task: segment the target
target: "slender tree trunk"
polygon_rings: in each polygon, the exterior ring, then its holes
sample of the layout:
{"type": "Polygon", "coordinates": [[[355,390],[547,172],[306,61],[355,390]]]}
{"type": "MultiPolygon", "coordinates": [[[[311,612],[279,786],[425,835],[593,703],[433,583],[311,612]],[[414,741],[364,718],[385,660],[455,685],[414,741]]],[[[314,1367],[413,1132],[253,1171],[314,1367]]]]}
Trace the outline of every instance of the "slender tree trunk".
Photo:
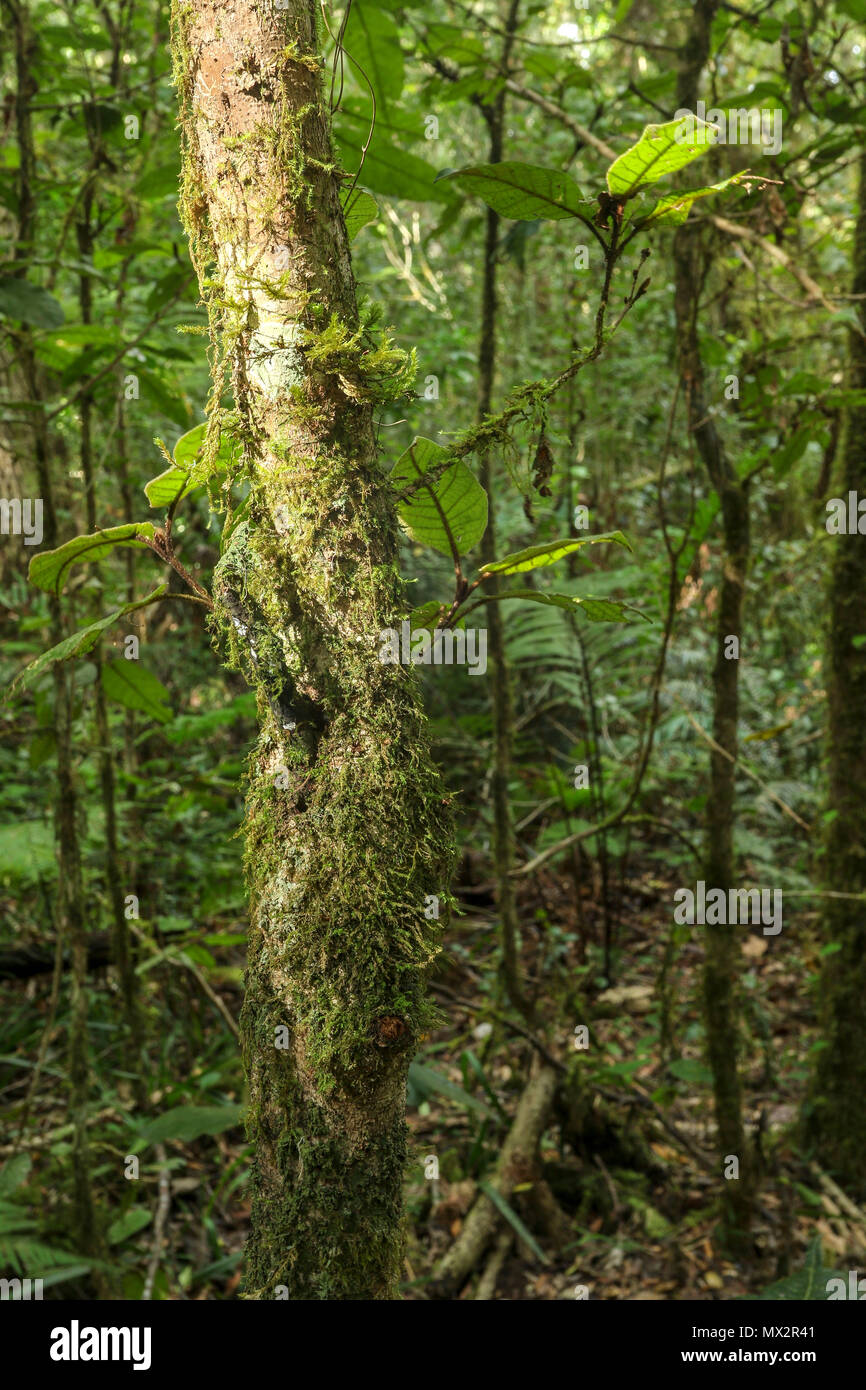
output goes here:
{"type": "MultiPolygon", "coordinates": [[[[106,698],[102,682],[102,645],[100,641],[92,651],[90,659],[95,668],[93,695],[101,795],[104,817],[106,883],[110,906],[112,953],[123,1005],[122,1016],[132,1054],[132,1068],[136,1076],[134,1087],[138,1105],[146,1105],[147,1089],[145,1078],[144,1033],[138,978],[135,971],[125,910],[124,882],[118,835],[115,766],[106,698]]],[[[83,392],[80,403],[80,431],[79,452],[85,492],[87,532],[97,531],[97,503],[92,434],[94,398],[90,392],[83,392]]],[[[83,261],[91,265],[94,249],[92,216],[94,195],[93,172],[88,171],[87,182],[81,198],[81,213],[76,226],[78,249],[83,261]]],[[[83,324],[91,324],[93,319],[91,275],[85,270],[79,277],[79,304],[83,324]]]]}
{"type": "MultiPolygon", "coordinates": [[[[866,915],[862,901],[828,897],[824,902],[822,940],[842,948],[824,957],[821,974],[821,1039],[827,1044],[816,1056],[804,1115],[806,1136],[822,1163],[858,1202],[866,1199],[866,915]]],[[[862,832],[863,808],[866,797],[866,649],[856,644],[866,629],[863,606],[866,589],[866,544],[860,534],[833,536],[829,594],[829,628],[826,673],[828,704],[828,803],[833,814],[827,828],[822,868],[826,888],[831,892],[866,894],[866,850],[862,832]]],[[[866,209],[866,148],[859,160],[859,203],[854,242],[853,292],[861,326],[849,336],[850,388],[866,392],[866,209]]],[[[846,500],[850,490],[866,497],[866,405],[853,405],[846,420],[837,493],[846,500]]]]}
{"type": "Polygon", "coordinates": [[[380,630],[397,625],[407,610],[397,567],[398,528],[386,475],[377,460],[372,408],[402,390],[399,354],[379,348],[359,318],[322,82],[315,0],[289,0],[285,10],[251,0],[174,3],[173,42],[183,137],[183,209],[194,261],[210,313],[215,369],[210,440],[227,424],[243,443],[242,470],[251,487],[248,518],[234,527],[214,575],[215,621],[233,660],[257,689],[262,730],[251,762],[245,831],[251,929],[241,1033],[250,1089],[249,1129],[256,1146],[245,1289],[249,1298],[393,1299],[401,1266],[402,1179],[406,1159],[405,1088],[408,1063],[429,1015],[423,982],[438,948],[441,923],[425,915],[428,896],[445,892],[451,849],[450,823],[412,669],[379,662],[380,630]],[[222,391],[231,384],[235,409],[221,410],[222,391]]]}
{"type": "MultiPolygon", "coordinates": [[[[674,236],[675,306],[679,359],[690,429],[712,486],[720,497],[723,528],[722,572],[716,630],[716,657],[713,672],[713,733],[720,751],[712,750],[707,808],[707,848],[704,873],[707,886],[727,891],[735,886],[734,806],[738,727],[738,660],[726,655],[727,638],[742,639],[742,609],[750,547],[748,494],[727,454],[708,407],[697,325],[700,291],[706,273],[706,253],[702,251],[699,230],[686,222],[674,236]]],[[[713,1076],[716,1122],[721,1163],[733,1155],[739,1162],[739,1177],[723,1180],[723,1225],[728,1245],[741,1246],[750,1222],[752,1173],[742,1116],[736,984],[740,942],[730,926],[704,926],[705,940],[704,1005],[708,1056],[713,1076]]],[[[700,79],[709,56],[712,20],[718,8],[717,0],[700,0],[694,7],[689,36],[682,50],[676,107],[695,111],[700,79]]]]}
{"type": "MultiPolygon", "coordinates": [[[[518,951],[519,926],[511,871],[514,863],[513,838],[508,785],[512,754],[514,720],[510,674],[506,652],[499,578],[495,575],[488,581],[487,592],[491,599],[486,609],[493,737],[493,763],[491,785],[494,860],[503,955],[503,976],[506,992],[512,1005],[527,1018],[532,1018],[532,1009],[523,989],[518,951]]],[[[486,210],[482,287],[481,326],[478,355],[478,420],[491,413],[496,364],[497,258],[499,247],[500,217],[492,208],[486,210]]],[[[480,456],[479,479],[488,497],[488,525],[481,543],[482,562],[491,563],[498,557],[495,511],[495,457],[488,451],[480,456]]],[[[489,131],[488,162],[497,163],[502,160],[505,107],[505,87],[491,105],[483,108],[489,131]]],[[[505,22],[502,61],[502,71],[507,70],[516,27],[519,0],[511,0],[505,22]]]]}
{"type": "MultiPolygon", "coordinates": [[[[73,1223],[79,1252],[88,1256],[101,1253],[90,1181],[90,1162],[86,1120],[90,1077],[87,1028],[87,945],[79,839],[77,790],[73,767],[71,727],[72,709],[66,664],[58,662],[53,665],[54,697],[54,726],[57,761],[57,795],[55,805],[55,836],[58,864],[58,885],[56,911],[58,936],[70,947],[69,1111],[72,1124],[73,1223]]],[[[21,263],[19,274],[26,276],[28,263],[35,250],[35,199],[36,161],[30,107],[36,88],[33,74],[35,42],[29,11],[23,0],[4,0],[3,7],[14,36],[16,75],[15,114],[19,159],[18,180],[18,229],[13,261],[21,263]]],[[[29,400],[34,403],[33,446],[38,484],[43,506],[43,543],[48,550],[59,545],[57,514],[50,465],[49,439],[42,406],[43,390],[30,329],[23,324],[18,345],[20,362],[29,400]]],[[[53,645],[63,640],[64,628],[59,597],[49,597],[49,622],[53,645]]]]}

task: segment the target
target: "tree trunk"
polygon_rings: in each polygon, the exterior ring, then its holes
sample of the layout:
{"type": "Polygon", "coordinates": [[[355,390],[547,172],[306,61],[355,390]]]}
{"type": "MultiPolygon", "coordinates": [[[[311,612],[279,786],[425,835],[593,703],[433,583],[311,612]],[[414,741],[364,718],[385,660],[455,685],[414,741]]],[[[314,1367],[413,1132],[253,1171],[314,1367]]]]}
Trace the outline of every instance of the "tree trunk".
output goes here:
{"type": "MultiPolygon", "coordinates": [[[[821,1161],[858,1201],[866,1200],[866,915],[862,901],[828,897],[824,902],[822,941],[842,948],[824,958],[821,974],[822,1039],[828,1044],[817,1054],[804,1114],[806,1134],[821,1161]]],[[[866,548],[862,535],[833,535],[829,596],[830,625],[827,658],[829,808],[833,814],[827,828],[822,874],[828,891],[866,894],[866,852],[862,832],[863,805],[866,798],[866,649],[855,644],[864,632],[863,596],[866,589],[866,548]]],[[[859,206],[855,232],[853,290],[861,328],[849,337],[850,389],[866,392],[866,307],[866,150],[861,150],[859,168],[859,206]]],[[[866,497],[866,406],[859,404],[849,410],[843,443],[838,493],[847,500],[849,490],[866,497]]]]}
{"type": "MultiPolygon", "coordinates": [[[[523,990],[519,953],[519,925],[512,873],[514,859],[509,787],[513,742],[513,707],[510,670],[507,657],[500,595],[502,586],[496,573],[487,582],[486,590],[490,600],[486,609],[492,727],[492,756],[491,797],[493,809],[493,849],[503,955],[503,978],[509,1002],[530,1022],[533,1017],[532,1007],[523,990]]],[[[497,261],[499,250],[500,216],[494,209],[486,208],[480,335],[478,354],[478,422],[491,413],[496,365],[497,261]]],[[[495,508],[495,457],[488,449],[480,457],[480,482],[488,497],[488,523],[480,547],[483,564],[498,560],[495,508]]],[[[506,91],[503,87],[492,104],[482,107],[489,130],[488,162],[492,164],[502,161],[506,91]]],[[[501,60],[502,70],[507,72],[517,24],[519,0],[511,0],[505,20],[501,60]]]]}
{"type": "MultiPolygon", "coordinates": [[[[722,573],[716,631],[716,657],[713,672],[713,736],[720,751],[712,749],[706,826],[707,846],[704,873],[707,886],[727,891],[735,886],[734,806],[738,727],[738,659],[726,657],[727,638],[742,639],[742,609],[750,547],[748,493],[727,454],[708,407],[697,326],[700,290],[707,269],[696,227],[685,222],[674,236],[675,308],[680,368],[690,429],[710,482],[720,498],[723,529],[722,573]]],[[[741,1245],[750,1221],[751,1168],[742,1117],[736,984],[739,956],[738,938],[729,925],[706,925],[705,932],[704,1007],[708,1057],[712,1072],[720,1159],[738,1158],[739,1177],[723,1180],[723,1224],[728,1245],[741,1245]]],[[[695,111],[700,79],[709,56],[712,21],[718,7],[716,0],[701,0],[694,9],[690,32],[682,51],[677,93],[677,108],[695,111]]]]}
{"type": "MultiPolygon", "coordinates": [[[[53,666],[54,703],[53,720],[57,758],[57,789],[54,812],[54,828],[58,868],[58,884],[55,916],[58,935],[70,948],[69,1079],[69,1113],[72,1124],[73,1227],[78,1251],[84,1255],[98,1257],[103,1253],[90,1180],[91,1159],[87,1135],[87,1110],[90,1086],[90,1068],[88,1039],[87,944],[78,821],[78,792],[72,752],[72,702],[67,665],[57,661],[53,666]]],[[[14,37],[16,81],[15,116],[19,163],[17,177],[18,225],[13,257],[14,274],[26,278],[30,260],[36,253],[36,158],[30,106],[37,89],[33,72],[36,41],[27,4],[4,0],[3,9],[14,37]]],[[[46,550],[59,545],[59,530],[50,461],[52,454],[43,405],[44,394],[30,327],[23,323],[17,349],[28,400],[38,406],[33,412],[33,454],[44,516],[43,539],[46,550]]],[[[65,634],[59,596],[50,595],[48,606],[52,645],[60,642],[65,634]]],[[[105,1287],[102,1273],[93,1276],[97,1292],[105,1287]]]]}
{"type": "Polygon", "coordinates": [[[407,608],[396,564],[398,531],[390,489],[376,456],[373,405],[403,394],[408,376],[406,358],[372,336],[367,315],[359,317],[322,83],[314,0],[289,0],[285,10],[248,0],[174,0],[173,41],[183,136],[183,210],[195,265],[210,314],[214,369],[208,450],[224,426],[243,441],[241,473],[251,486],[248,517],[233,528],[214,575],[215,623],[234,663],[258,690],[261,728],[251,765],[245,830],[251,930],[241,1032],[250,1090],[249,1127],[255,1151],[245,1290],[248,1298],[381,1299],[394,1298],[401,1260],[402,1177],[406,1158],[405,1087],[408,1064],[429,1014],[424,984],[442,926],[427,909],[429,895],[445,893],[451,852],[450,817],[429,747],[413,671],[379,661],[380,630],[398,625],[407,608]],[[235,408],[222,410],[221,396],[230,385],[235,408]]]}

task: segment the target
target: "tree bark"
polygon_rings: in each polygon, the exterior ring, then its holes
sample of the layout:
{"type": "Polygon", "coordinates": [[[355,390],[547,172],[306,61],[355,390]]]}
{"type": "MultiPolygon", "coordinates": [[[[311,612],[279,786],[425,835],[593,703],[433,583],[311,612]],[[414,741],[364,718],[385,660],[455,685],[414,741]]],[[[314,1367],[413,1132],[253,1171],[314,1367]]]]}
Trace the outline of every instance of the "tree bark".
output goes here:
{"type": "Polygon", "coordinates": [[[398,529],[389,486],[377,459],[373,407],[405,391],[406,359],[378,339],[358,310],[322,82],[315,0],[290,0],[284,10],[250,0],[174,0],[173,43],[183,137],[183,215],[210,319],[214,373],[208,452],[226,427],[244,446],[240,475],[251,485],[248,514],[233,527],[214,575],[215,627],[259,696],[260,736],[251,761],[245,829],[251,929],[241,1034],[250,1090],[249,1130],[256,1147],[244,1292],[250,1298],[393,1299],[401,1264],[402,1177],[406,1159],[405,1086],[409,1060],[429,1016],[424,977],[438,950],[441,923],[425,912],[429,896],[446,892],[451,850],[450,816],[428,745],[417,685],[411,669],[379,662],[380,630],[398,625],[407,608],[397,568],[398,529]],[[234,409],[221,405],[229,387],[234,409]]]}
{"type": "MultiPolygon", "coordinates": [[[[491,796],[493,811],[493,849],[503,955],[502,976],[510,1003],[531,1022],[534,1010],[523,989],[519,953],[519,924],[512,873],[514,861],[513,834],[508,783],[512,757],[514,717],[510,670],[507,657],[500,595],[502,586],[496,573],[487,581],[488,604],[486,610],[492,726],[492,757],[491,796]]],[[[499,251],[500,216],[494,209],[486,208],[481,311],[481,327],[478,352],[478,422],[491,413],[496,364],[497,262],[499,251]]],[[[479,456],[480,482],[488,497],[488,524],[480,546],[482,563],[493,563],[498,557],[495,506],[496,460],[489,450],[479,456]]],[[[502,161],[506,94],[503,86],[492,104],[482,107],[489,131],[488,162],[492,164],[502,161]]],[[[510,0],[505,22],[501,59],[501,70],[507,72],[517,24],[519,0],[510,0]]]]}
{"type": "MultiPolygon", "coordinates": [[[[866,1200],[866,915],[860,901],[825,897],[821,938],[842,948],[823,958],[820,983],[822,1039],[826,1043],[814,1063],[804,1114],[805,1134],[824,1166],[859,1201],[866,1200]]],[[[828,891],[866,894],[866,851],[861,830],[866,787],[866,650],[854,643],[864,632],[863,597],[866,586],[866,546],[860,534],[833,535],[829,595],[829,629],[826,660],[828,715],[828,805],[833,814],[827,827],[821,871],[828,891]]],[[[866,391],[866,310],[862,296],[866,296],[866,149],[862,149],[859,162],[859,200],[854,242],[853,288],[861,328],[849,335],[849,384],[852,391],[866,391]]],[[[842,445],[838,494],[847,500],[849,490],[866,497],[866,405],[850,407],[842,445]]]]}
{"type": "MultiPolygon", "coordinates": [[[[707,802],[705,882],[726,892],[735,885],[734,808],[738,730],[739,660],[726,656],[727,638],[742,639],[742,611],[750,549],[749,495],[728,455],[708,407],[697,325],[700,291],[708,265],[697,228],[685,222],[674,236],[675,306],[679,361],[690,430],[711,484],[720,498],[723,530],[722,572],[716,630],[716,657],[713,672],[713,734],[719,750],[711,753],[710,784],[707,802]]],[[[734,1248],[742,1243],[751,1218],[751,1166],[742,1119],[742,1093],[738,1066],[739,1044],[736,985],[739,956],[737,936],[728,925],[705,925],[704,1011],[708,1057],[713,1076],[715,1110],[720,1158],[737,1157],[740,1177],[724,1180],[722,1210],[726,1242],[734,1248]]],[[[689,34],[682,50],[677,92],[677,108],[695,111],[701,75],[709,57],[712,21],[718,8],[717,0],[700,0],[695,6],[689,34]]]]}

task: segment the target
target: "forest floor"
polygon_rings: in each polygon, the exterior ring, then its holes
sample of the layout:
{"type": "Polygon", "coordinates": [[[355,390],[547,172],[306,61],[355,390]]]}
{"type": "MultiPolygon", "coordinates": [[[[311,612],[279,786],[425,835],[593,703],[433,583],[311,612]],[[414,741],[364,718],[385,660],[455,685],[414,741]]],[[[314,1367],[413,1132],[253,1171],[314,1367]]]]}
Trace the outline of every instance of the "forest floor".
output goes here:
{"type": "MultiPolygon", "coordinates": [[[[589,1105],[615,1120],[616,1131],[579,1143],[553,1115],[541,1139],[539,1176],[556,1198],[557,1222],[540,1229],[531,1181],[517,1184],[500,1229],[512,1237],[495,1284],[495,1299],[724,1300],[753,1295],[803,1266],[806,1249],[820,1235],[825,1256],[843,1272],[866,1260],[866,1217],[816,1169],[803,1167],[789,1134],[798,1114],[815,1023],[807,985],[820,959],[807,913],[787,924],[781,940],[742,928],[743,1062],[745,1114],[762,1175],[746,1256],[726,1258],[717,1241],[718,1160],[714,1154],[710,1076],[704,1061],[699,1007],[703,951],[695,938],[671,941],[671,905],[676,886],[643,863],[613,893],[613,986],[603,975],[603,917],[596,885],[585,885],[578,914],[574,880],[546,871],[519,883],[523,975],[538,999],[534,1032],[507,1006],[498,977],[499,944],[492,885],[465,863],[456,915],[431,985],[441,1011],[441,1024],[425,1038],[409,1079],[410,1166],[406,1192],[409,1223],[404,1298],[421,1300],[438,1261],[461,1231],[478,1189],[498,1155],[539,1047],[562,1069],[578,1066],[589,1105]],[[574,1030],[590,1019],[588,1048],[577,1051],[574,1030]]],[[[171,1165],[171,1195],[154,1297],[229,1298],[237,1295],[249,1213],[243,1177],[249,1155],[241,1130],[236,1127],[163,1146],[171,1165]]],[[[207,995],[184,972],[168,971],[166,988],[183,991],[172,1006],[198,1018],[210,1060],[177,1078],[177,1087],[210,1084],[227,1100],[243,1099],[238,1047],[226,1023],[240,1012],[243,957],[242,923],[214,920],[198,924],[202,941],[227,932],[207,995]]],[[[47,1207],[64,1203],[52,1186],[50,1162],[63,1162],[65,1097],[50,1081],[63,1054],[49,1051],[33,1114],[34,1181],[42,1183],[47,1207]]],[[[129,1117],[135,1113],[129,1082],[112,1083],[106,1061],[103,1099],[90,1128],[96,1178],[106,1172],[102,1159],[127,1151],[129,1117]]],[[[35,1021],[17,1065],[31,1067],[46,1019],[50,976],[13,986],[35,1021]]],[[[131,1298],[154,1246],[151,1225],[117,1249],[131,1298]]],[[[129,1186],[106,1177],[102,1197],[111,1217],[127,1211],[129,1186]]],[[[155,1171],[146,1171],[138,1199],[142,1209],[159,1205],[155,1171]]],[[[184,1099],[181,1091],[163,1086],[149,1096],[155,1111],[184,1099]]],[[[471,1280],[462,1297],[477,1296],[471,1280]]]]}
{"type": "MultiPolygon", "coordinates": [[[[531,981],[542,963],[564,980],[578,979],[593,1022],[591,1044],[585,1053],[588,1088],[596,1087],[614,1111],[639,1127],[659,1167],[651,1174],[624,1168],[617,1152],[576,1155],[551,1124],[539,1154],[571,1231],[559,1249],[539,1236],[545,1263],[516,1232],[495,1287],[501,1299],[713,1300],[752,1296],[803,1265],[806,1249],[819,1234],[825,1254],[844,1270],[863,1262],[866,1219],[822,1174],[797,1164],[786,1138],[797,1117],[806,1075],[805,1056],[815,1022],[803,982],[819,965],[806,914],[786,926],[785,950],[776,938],[740,928],[745,1029],[743,1067],[745,1117],[762,1177],[745,1259],[728,1259],[719,1247],[717,1227],[718,1161],[714,1154],[710,1075],[703,1060],[700,1015],[703,951],[696,939],[670,945],[674,884],[644,866],[638,880],[623,884],[616,911],[613,988],[606,987],[598,948],[581,949],[580,941],[602,937],[599,904],[584,901],[578,923],[573,883],[544,872],[524,887],[520,899],[526,977],[531,981]],[[562,1181],[569,1167],[574,1181],[562,1181]]],[[[491,1001],[481,987],[495,977],[496,919],[492,906],[457,920],[454,947],[434,983],[449,1021],[431,1040],[437,1066],[455,1085],[466,1085],[465,1049],[475,1049],[492,1092],[509,1113],[529,1068],[533,1045],[507,1027],[490,1033],[491,1001]]],[[[476,1190],[471,1177],[440,1181],[438,1196],[415,1229],[411,1269],[419,1288],[451,1240],[459,1234],[476,1190]]],[[[473,1125],[467,1112],[432,1095],[411,1118],[414,1140],[423,1153],[471,1150],[473,1125]]],[[[565,1064],[575,1048],[569,1028],[545,1028],[542,1006],[538,1026],[548,1052],[565,1064]]],[[[531,1215],[531,1206],[514,1197],[516,1212],[531,1215]]],[[[476,902],[484,887],[470,890],[476,902]]]]}

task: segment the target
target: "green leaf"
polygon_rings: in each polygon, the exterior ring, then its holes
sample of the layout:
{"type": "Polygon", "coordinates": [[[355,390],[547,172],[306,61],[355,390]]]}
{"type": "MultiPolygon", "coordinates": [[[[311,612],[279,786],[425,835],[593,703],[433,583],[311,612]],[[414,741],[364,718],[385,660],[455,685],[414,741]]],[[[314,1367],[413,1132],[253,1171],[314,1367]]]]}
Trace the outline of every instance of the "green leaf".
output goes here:
{"type": "Polygon", "coordinates": [[[350,193],[348,189],[341,190],[341,198],[348,237],[351,242],[363,227],[377,219],[379,214],[379,210],[376,201],[371,194],[363,190],[356,188],[350,193]]]}
{"type": "Polygon", "coordinates": [[[694,202],[699,199],[722,191],[728,187],[742,182],[745,174],[738,173],[714,185],[666,195],[658,202],[646,218],[640,220],[641,227],[651,224],[662,225],[679,225],[686,221],[694,202]]]}
{"type": "Polygon", "coordinates": [[[428,439],[417,437],[393,467],[391,485],[403,492],[406,484],[425,479],[419,486],[396,503],[398,514],[412,539],[450,556],[449,530],[459,553],[464,554],[479,542],[487,526],[488,503],[486,494],[467,466],[461,461],[455,461],[437,478],[425,478],[430,470],[447,461],[449,452],[428,439]]]}
{"type": "Polygon", "coordinates": [[[576,538],[567,538],[530,547],[514,553],[499,561],[489,563],[481,567],[484,573],[514,574],[533,570],[550,565],[589,544],[614,542],[631,551],[632,547],[621,530],[615,532],[576,538]]]}
{"type": "Polygon", "coordinates": [[[559,220],[575,216],[583,212],[584,199],[580,189],[568,175],[553,169],[515,161],[505,161],[500,163],[469,166],[448,175],[463,192],[480,197],[486,204],[502,216],[523,220],[547,219],[559,220]]]}
{"type": "Polygon", "coordinates": [[[144,490],[152,507],[166,509],[206,482],[209,477],[224,472],[238,461],[241,455],[241,445],[226,430],[221,431],[219,447],[209,465],[207,473],[202,473],[203,454],[207,433],[207,423],[202,423],[185,432],[178,440],[173,451],[174,465],[146,483],[144,490]]]}
{"type": "Polygon", "coordinates": [[[439,172],[424,159],[384,138],[375,138],[362,163],[363,146],[367,138],[367,131],[362,134],[342,123],[338,130],[337,141],[344,166],[353,171],[360,169],[365,187],[384,196],[415,201],[430,201],[454,204],[453,190],[444,182],[436,182],[439,172]]]}
{"type": "Polygon", "coordinates": [[[344,35],[345,67],[362,91],[367,92],[371,86],[375,97],[377,114],[381,113],[387,124],[392,103],[399,99],[404,84],[404,63],[397,25],[392,17],[366,0],[354,0],[344,35]]]}
{"type": "Polygon", "coordinates": [[[189,473],[199,458],[205,442],[207,430],[207,423],[201,423],[184,433],[177,441],[172,453],[176,466],[189,473]]]}
{"type": "MultiPolygon", "coordinates": [[[[6,886],[12,881],[18,880],[22,883],[35,882],[42,876],[56,872],[54,837],[51,827],[43,821],[26,820],[0,826],[0,878],[6,886]]],[[[0,1175],[0,1194],[4,1190],[2,1186],[2,1175],[0,1175]]]]}
{"type": "Polygon", "coordinates": [[[147,1226],[152,1221],[152,1213],[149,1209],[142,1207],[132,1207],[110,1225],[107,1234],[109,1244],[114,1245],[119,1244],[147,1226]]]}
{"type": "Polygon", "coordinates": [[[0,1172],[0,1196],[7,1197],[26,1181],[29,1175],[31,1167],[31,1160],[29,1154],[21,1153],[7,1160],[0,1172]]]}
{"type": "Polygon", "coordinates": [[[433,632],[446,606],[436,601],[430,601],[412,611],[409,617],[410,627],[413,632],[424,629],[433,632]]]}
{"type": "Polygon", "coordinates": [[[409,1069],[408,1081],[411,1089],[424,1100],[430,1093],[438,1093],[455,1101],[467,1109],[473,1110],[489,1118],[494,1118],[494,1113],[486,1104],[446,1078],[441,1073],[418,1062],[412,1062],[409,1069]]]}
{"type": "Polygon", "coordinates": [[[669,1073],[678,1079],[691,1084],[710,1085],[713,1079],[712,1073],[706,1065],[697,1059],[681,1058],[672,1061],[668,1067],[669,1073]]]}
{"type": "Polygon", "coordinates": [[[567,611],[581,612],[592,622],[630,622],[628,614],[633,613],[646,622],[652,621],[642,611],[625,602],[614,600],[589,597],[579,597],[530,589],[510,589],[497,596],[502,599],[519,599],[558,607],[567,611]]]}
{"type": "Polygon", "coordinates": [[[23,669],[8,687],[7,698],[20,689],[26,688],[49,667],[58,661],[65,660],[84,654],[93,648],[102,633],[122,616],[148,605],[168,591],[164,583],[143,599],[125,604],[88,626],[75,632],[54,647],[43,653],[23,669]]]}
{"type": "Polygon", "coordinates": [[[152,508],[167,509],[175,502],[195,490],[197,485],[189,481],[189,475],[185,470],[172,466],[148,482],[143,488],[152,508]]]}
{"type": "Polygon", "coordinates": [[[136,371],[142,391],[142,397],[155,412],[163,415],[182,429],[186,429],[193,413],[188,399],[175,384],[167,382],[156,372],[137,366],[136,371]]]}
{"type": "Polygon", "coordinates": [[[220,1133],[241,1125],[244,1107],[239,1104],[203,1107],[188,1105],[180,1106],[166,1112],[144,1125],[140,1132],[142,1138],[149,1143],[156,1143],[168,1140],[179,1140],[190,1142],[203,1135],[220,1133]]]}
{"type": "Polygon", "coordinates": [[[44,1274],[40,1276],[43,1288],[54,1286],[64,1282],[79,1278],[90,1271],[92,1265],[88,1263],[77,1263],[66,1268],[49,1270],[44,1274]]]}
{"type": "Polygon", "coordinates": [[[650,124],[646,126],[637,144],[618,157],[607,171],[607,183],[610,193],[620,198],[630,198],[642,188],[678,171],[705,152],[719,135],[714,127],[696,117],[676,119],[663,124],[650,124]],[[694,142],[687,142],[690,122],[694,125],[694,142]]]}
{"type": "Polygon", "coordinates": [[[107,696],[127,708],[143,712],[159,723],[169,723],[174,715],[169,703],[171,695],[156,676],[137,661],[124,659],[107,662],[102,668],[101,680],[103,689],[107,696]]]}
{"type": "Polygon", "coordinates": [[[479,1189],[486,1195],[504,1218],[512,1227],[520,1239],[525,1243],[540,1262],[544,1264],[550,1264],[549,1258],[540,1247],[526,1226],[501,1193],[495,1187],[481,1179],[478,1183],[479,1189]]]}
{"type": "Polygon", "coordinates": [[[804,1267],[783,1279],[774,1283],[760,1293],[751,1297],[764,1301],[828,1301],[827,1281],[831,1278],[843,1278],[847,1289],[847,1276],[843,1273],[823,1266],[822,1244],[820,1236],[816,1236],[808,1248],[804,1267]]]}
{"type": "Polygon", "coordinates": [[[154,528],[150,522],[124,524],[99,531],[92,534],[76,537],[56,549],[39,553],[32,558],[29,567],[29,580],[38,588],[50,593],[60,594],[65,586],[72,564],[81,561],[94,561],[103,559],[118,546],[142,545],[144,537],[153,538],[154,528]]]}
{"type": "Polygon", "coordinates": [[[172,162],[171,164],[160,166],[144,174],[136,180],[135,190],[136,196],[142,199],[157,199],[171,195],[177,198],[180,187],[180,168],[178,163],[172,162]]]}
{"type": "Polygon", "coordinates": [[[45,289],[22,278],[4,277],[0,281],[0,315],[27,323],[39,329],[55,329],[64,323],[65,316],[64,311],[59,301],[45,289]]]}

